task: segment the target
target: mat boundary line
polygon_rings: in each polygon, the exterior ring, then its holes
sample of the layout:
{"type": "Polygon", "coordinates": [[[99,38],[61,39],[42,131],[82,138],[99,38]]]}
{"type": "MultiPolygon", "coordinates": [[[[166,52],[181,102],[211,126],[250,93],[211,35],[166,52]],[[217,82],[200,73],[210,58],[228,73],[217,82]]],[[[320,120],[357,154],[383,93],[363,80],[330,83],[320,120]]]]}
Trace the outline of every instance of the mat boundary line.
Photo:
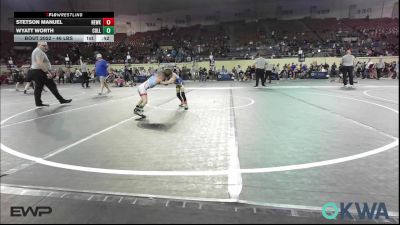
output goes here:
{"type": "MultiPolygon", "coordinates": [[[[19,185],[1,183],[1,194],[26,195],[31,196],[25,192],[31,191],[54,192],[54,191],[87,194],[94,194],[116,196],[132,197],[153,199],[153,198],[169,200],[188,201],[194,201],[212,203],[237,203],[251,206],[251,205],[255,206],[268,208],[273,209],[290,209],[306,211],[313,212],[320,212],[322,209],[322,207],[316,206],[296,205],[292,204],[270,203],[266,203],[254,201],[242,200],[237,200],[218,198],[205,198],[174,196],[163,195],[141,194],[122,192],[93,191],[91,190],[79,190],[66,188],[48,187],[41,186],[19,185]],[[13,189],[13,191],[20,191],[26,193],[20,194],[10,193],[6,193],[2,192],[6,189],[13,189]]],[[[391,217],[399,217],[399,212],[393,211],[388,211],[388,215],[391,217]]],[[[47,192],[43,194],[38,196],[45,196],[50,197],[47,192]]],[[[357,211],[350,211],[351,213],[355,213],[357,211]]]]}

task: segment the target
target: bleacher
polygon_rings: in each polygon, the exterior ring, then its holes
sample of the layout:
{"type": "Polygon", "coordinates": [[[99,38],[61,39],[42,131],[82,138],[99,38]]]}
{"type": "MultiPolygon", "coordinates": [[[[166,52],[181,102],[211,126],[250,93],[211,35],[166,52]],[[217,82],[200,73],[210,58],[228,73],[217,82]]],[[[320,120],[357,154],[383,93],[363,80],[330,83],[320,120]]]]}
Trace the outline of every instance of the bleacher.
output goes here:
{"type": "MultiPolygon", "coordinates": [[[[120,33],[115,34],[115,43],[50,43],[51,53],[51,59],[56,64],[64,64],[64,57],[68,54],[72,62],[76,63],[80,56],[92,60],[95,52],[101,52],[105,58],[113,63],[122,63],[129,50],[134,62],[184,60],[188,57],[198,57],[206,59],[211,52],[217,58],[239,58],[259,52],[264,55],[270,56],[283,57],[296,55],[300,46],[309,57],[316,54],[317,49],[328,55],[343,54],[344,48],[351,47],[355,54],[362,55],[370,54],[375,55],[385,54],[398,55],[399,36],[398,19],[383,18],[375,19],[346,19],[338,20],[334,18],[316,19],[307,18],[300,20],[282,20],[266,19],[248,22],[242,21],[235,21],[206,26],[200,25],[136,33],[130,36],[120,33]],[[356,38],[354,42],[344,42],[346,37],[356,38]],[[168,46],[168,51],[161,49],[162,46],[168,46]]],[[[12,56],[17,64],[29,63],[30,52],[16,52],[13,48],[13,32],[1,31],[3,46],[12,46],[9,48],[3,47],[1,52],[2,56],[1,63],[6,64],[5,58],[12,56]]]]}

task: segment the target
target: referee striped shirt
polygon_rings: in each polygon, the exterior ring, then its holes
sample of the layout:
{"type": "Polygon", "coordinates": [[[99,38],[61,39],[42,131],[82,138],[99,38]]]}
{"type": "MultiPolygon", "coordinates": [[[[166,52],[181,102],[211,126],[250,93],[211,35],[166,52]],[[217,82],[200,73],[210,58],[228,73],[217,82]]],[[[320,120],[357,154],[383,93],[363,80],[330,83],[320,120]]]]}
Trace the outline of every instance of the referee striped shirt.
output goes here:
{"type": "Polygon", "coordinates": [[[259,57],[255,59],[255,68],[258,69],[265,69],[267,63],[266,59],[262,57],[259,57]]]}
{"type": "Polygon", "coordinates": [[[354,66],[355,58],[354,56],[350,54],[347,54],[343,56],[342,59],[342,65],[345,66],[354,66]]]}

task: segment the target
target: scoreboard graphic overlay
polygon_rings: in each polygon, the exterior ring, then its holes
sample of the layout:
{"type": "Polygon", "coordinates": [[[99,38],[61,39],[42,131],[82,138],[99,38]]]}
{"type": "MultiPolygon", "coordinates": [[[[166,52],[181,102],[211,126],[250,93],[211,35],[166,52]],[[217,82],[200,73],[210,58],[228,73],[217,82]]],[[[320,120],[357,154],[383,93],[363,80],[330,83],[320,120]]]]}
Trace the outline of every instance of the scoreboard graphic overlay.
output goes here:
{"type": "Polygon", "coordinates": [[[41,41],[52,42],[114,42],[114,12],[14,12],[14,42],[37,42],[41,41]]]}

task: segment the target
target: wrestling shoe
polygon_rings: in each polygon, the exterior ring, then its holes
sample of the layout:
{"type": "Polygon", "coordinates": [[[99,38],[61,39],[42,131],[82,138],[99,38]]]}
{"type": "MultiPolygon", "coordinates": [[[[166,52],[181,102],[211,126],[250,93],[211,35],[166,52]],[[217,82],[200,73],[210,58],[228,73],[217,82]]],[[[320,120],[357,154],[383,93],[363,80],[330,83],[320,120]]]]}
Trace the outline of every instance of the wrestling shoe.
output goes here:
{"type": "Polygon", "coordinates": [[[64,104],[72,102],[72,99],[64,99],[60,101],[60,104],[64,104]]]}
{"type": "Polygon", "coordinates": [[[142,117],[144,116],[143,113],[143,111],[139,108],[136,107],[133,112],[135,113],[133,114],[135,114],[142,117]]]}
{"type": "Polygon", "coordinates": [[[44,103],[36,105],[38,107],[48,107],[51,105],[47,104],[42,104],[44,103]]]}

